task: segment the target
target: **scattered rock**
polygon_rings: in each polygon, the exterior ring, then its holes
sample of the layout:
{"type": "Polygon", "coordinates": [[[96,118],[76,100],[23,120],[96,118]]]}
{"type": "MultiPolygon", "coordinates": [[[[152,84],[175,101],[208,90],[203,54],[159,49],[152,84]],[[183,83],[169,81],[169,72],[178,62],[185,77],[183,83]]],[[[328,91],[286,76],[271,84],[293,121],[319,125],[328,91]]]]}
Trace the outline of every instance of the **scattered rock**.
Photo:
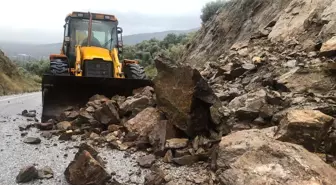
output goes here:
{"type": "Polygon", "coordinates": [[[175,138],[167,140],[166,141],[165,147],[171,149],[177,149],[186,147],[188,144],[189,139],[188,141],[188,139],[180,138],[175,138]]]}
{"type": "Polygon", "coordinates": [[[171,163],[173,160],[173,155],[171,150],[168,150],[165,155],[163,159],[164,162],[167,163],[171,163]]]}
{"type": "Polygon", "coordinates": [[[154,155],[150,154],[148,155],[146,155],[138,158],[137,163],[138,161],[139,166],[146,168],[150,168],[155,161],[156,159],[154,155]]]}
{"type": "Polygon", "coordinates": [[[95,111],[94,115],[97,120],[101,123],[107,125],[112,124],[116,124],[120,123],[120,119],[118,111],[116,107],[116,105],[114,101],[113,100],[109,100],[100,108],[95,111]]]}
{"type": "Polygon", "coordinates": [[[95,101],[108,101],[109,100],[106,96],[97,94],[93,96],[88,100],[92,102],[95,101]]]}
{"type": "Polygon", "coordinates": [[[72,125],[71,122],[67,121],[63,121],[58,123],[57,124],[56,126],[58,130],[65,131],[71,129],[72,125]]]}
{"type": "Polygon", "coordinates": [[[28,137],[24,139],[23,142],[29,144],[40,144],[41,143],[41,139],[36,137],[28,137]]]}
{"type": "Polygon", "coordinates": [[[38,178],[41,179],[48,179],[53,178],[54,174],[52,169],[49,167],[45,167],[43,168],[38,170],[38,178]]]}
{"type": "Polygon", "coordinates": [[[47,122],[48,123],[40,123],[36,124],[36,127],[43,131],[50,130],[52,130],[54,125],[55,124],[51,123],[47,122]]]}
{"type": "Polygon", "coordinates": [[[133,132],[138,134],[140,136],[146,136],[153,130],[154,126],[160,122],[160,113],[157,109],[152,107],[148,107],[142,111],[133,118],[129,120],[125,123],[125,126],[129,132],[133,132]]]}
{"type": "Polygon", "coordinates": [[[153,99],[147,96],[141,96],[139,97],[128,97],[120,106],[120,113],[121,115],[125,115],[129,113],[130,113],[133,115],[135,115],[153,104],[153,99]]]}
{"type": "Polygon", "coordinates": [[[71,184],[83,185],[92,184],[99,185],[103,185],[112,178],[111,177],[111,176],[95,158],[91,155],[89,151],[85,150],[78,152],[73,160],[66,169],[64,173],[66,180],[71,184]]]}
{"type": "Polygon", "coordinates": [[[36,166],[28,166],[23,168],[22,168],[16,178],[16,182],[19,183],[24,183],[29,182],[33,180],[38,178],[38,172],[36,168],[34,167],[36,166]]]}
{"type": "Polygon", "coordinates": [[[165,184],[165,178],[164,180],[165,174],[161,171],[163,170],[155,169],[150,172],[152,173],[150,173],[145,176],[145,180],[144,185],[158,185],[165,184]]]}
{"type": "Polygon", "coordinates": [[[167,139],[171,139],[174,138],[178,136],[178,132],[177,131],[172,124],[168,123],[168,121],[166,120],[162,120],[155,125],[153,129],[149,134],[148,136],[150,144],[153,146],[154,152],[157,155],[164,155],[165,149],[165,143],[167,139]]]}
{"type": "Polygon", "coordinates": [[[198,160],[199,162],[199,157],[195,155],[194,156],[190,155],[186,155],[181,157],[175,158],[173,158],[173,162],[179,165],[191,165],[197,162],[198,160]]]}

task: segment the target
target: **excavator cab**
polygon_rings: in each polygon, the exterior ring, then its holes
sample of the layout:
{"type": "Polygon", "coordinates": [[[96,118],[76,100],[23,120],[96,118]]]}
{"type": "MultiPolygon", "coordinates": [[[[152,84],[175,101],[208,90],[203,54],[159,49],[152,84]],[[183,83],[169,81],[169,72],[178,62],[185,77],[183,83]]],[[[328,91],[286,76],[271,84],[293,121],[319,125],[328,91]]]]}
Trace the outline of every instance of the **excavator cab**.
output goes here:
{"type": "Polygon", "coordinates": [[[143,67],[136,61],[127,59],[120,61],[122,54],[122,28],[118,27],[118,21],[114,15],[102,14],[87,12],[73,12],[66,17],[64,28],[64,38],[60,54],[50,54],[50,70],[42,77],[42,100],[43,104],[42,121],[44,122],[50,119],[55,119],[68,107],[79,107],[85,105],[91,96],[97,94],[104,95],[110,98],[115,95],[121,95],[126,96],[131,94],[134,89],[146,86],[151,86],[152,82],[147,79],[143,67]]]}

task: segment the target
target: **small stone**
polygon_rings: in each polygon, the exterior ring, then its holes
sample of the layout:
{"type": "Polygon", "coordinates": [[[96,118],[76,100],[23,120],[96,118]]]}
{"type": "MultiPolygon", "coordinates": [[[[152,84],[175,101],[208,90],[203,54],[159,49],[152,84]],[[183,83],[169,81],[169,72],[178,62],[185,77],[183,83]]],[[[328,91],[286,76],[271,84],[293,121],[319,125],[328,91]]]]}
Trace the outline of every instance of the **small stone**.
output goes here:
{"type": "Polygon", "coordinates": [[[52,130],[54,125],[53,123],[48,122],[46,123],[40,123],[36,124],[37,128],[39,128],[41,130],[52,130]]]}
{"type": "Polygon", "coordinates": [[[173,155],[171,150],[168,150],[165,155],[163,159],[164,162],[167,163],[171,163],[173,158],[173,155]]]}
{"type": "Polygon", "coordinates": [[[146,168],[150,168],[155,161],[156,159],[154,155],[150,154],[148,155],[146,155],[142,157],[139,157],[137,161],[139,165],[140,166],[146,168]]]}
{"type": "Polygon", "coordinates": [[[19,183],[23,183],[31,181],[37,178],[38,176],[38,172],[36,168],[34,167],[36,166],[27,166],[29,167],[22,168],[16,178],[16,182],[19,183]]]}
{"type": "Polygon", "coordinates": [[[21,135],[21,137],[23,137],[29,134],[26,132],[22,132],[21,135]]]}
{"type": "Polygon", "coordinates": [[[62,121],[64,122],[57,123],[57,129],[64,131],[70,129],[72,125],[71,126],[71,122],[67,121],[62,121]]]}
{"type": "Polygon", "coordinates": [[[45,167],[43,168],[38,170],[38,178],[41,179],[48,179],[53,178],[54,172],[53,174],[53,170],[49,167],[45,167]]]}
{"type": "Polygon", "coordinates": [[[40,144],[41,143],[41,139],[36,137],[28,137],[24,139],[23,142],[29,144],[40,144]]]}
{"type": "Polygon", "coordinates": [[[172,139],[166,140],[166,144],[165,146],[166,148],[175,149],[183,148],[187,146],[188,144],[188,139],[180,138],[174,138],[172,139]]]}
{"type": "Polygon", "coordinates": [[[173,158],[173,162],[180,165],[191,165],[195,163],[199,160],[198,156],[187,155],[179,158],[173,158]]]}

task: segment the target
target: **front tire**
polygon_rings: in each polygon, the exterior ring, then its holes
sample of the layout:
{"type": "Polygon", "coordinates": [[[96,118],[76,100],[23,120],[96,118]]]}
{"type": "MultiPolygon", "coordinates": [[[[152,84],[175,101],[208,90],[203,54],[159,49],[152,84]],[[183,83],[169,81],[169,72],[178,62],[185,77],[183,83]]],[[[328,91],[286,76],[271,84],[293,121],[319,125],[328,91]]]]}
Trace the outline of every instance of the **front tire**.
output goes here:
{"type": "Polygon", "coordinates": [[[147,79],[147,77],[145,73],[145,71],[143,67],[137,64],[129,64],[125,66],[125,68],[124,73],[126,78],[131,79],[147,79]]]}
{"type": "Polygon", "coordinates": [[[64,61],[60,59],[54,59],[50,61],[50,73],[54,75],[67,74],[68,72],[69,66],[67,61],[64,61]]]}

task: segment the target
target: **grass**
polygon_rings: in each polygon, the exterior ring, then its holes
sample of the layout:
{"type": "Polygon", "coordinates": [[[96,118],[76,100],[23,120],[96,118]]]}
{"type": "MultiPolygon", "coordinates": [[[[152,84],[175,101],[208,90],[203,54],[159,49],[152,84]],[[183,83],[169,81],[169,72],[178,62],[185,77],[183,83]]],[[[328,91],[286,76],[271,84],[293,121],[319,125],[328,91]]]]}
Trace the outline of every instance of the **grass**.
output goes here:
{"type": "Polygon", "coordinates": [[[24,73],[11,61],[4,54],[0,49],[0,96],[2,95],[6,95],[22,93],[29,92],[35,92],[40,90],[40,77],[28,73],[24,73]]]}

